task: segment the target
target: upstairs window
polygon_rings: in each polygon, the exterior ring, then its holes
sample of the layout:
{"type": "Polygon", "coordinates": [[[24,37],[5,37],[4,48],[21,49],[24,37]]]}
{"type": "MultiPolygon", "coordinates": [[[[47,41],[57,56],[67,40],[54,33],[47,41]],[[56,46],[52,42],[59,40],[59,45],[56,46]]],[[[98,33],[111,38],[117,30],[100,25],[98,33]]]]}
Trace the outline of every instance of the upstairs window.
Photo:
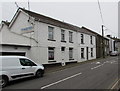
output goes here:
{"type": "Polygon", "coordinates": [[[48,39],[50,40],[54,40],[54,27],[52,27],[48,26],[48,39]]]}
{"type": "Polygon", "coordinates": [[[61,41],[65,41],[65,30],[61,30],[61,41]]]}
{"type": "Polygon", "coordinates": [[[73,32],[70,32],[69,30],[69,42],[72,43],[73,41],[73,32]]]}
{"type": "Polygon", "coordinates": [[[81,34],[81,44],[84,44],[84,36],[85,35],[81,34]]]}
{"type": "Polygon", "coordinates": [[[93,40],[91,35],[90,38],[90,43],[93,44],[93,40]]]}

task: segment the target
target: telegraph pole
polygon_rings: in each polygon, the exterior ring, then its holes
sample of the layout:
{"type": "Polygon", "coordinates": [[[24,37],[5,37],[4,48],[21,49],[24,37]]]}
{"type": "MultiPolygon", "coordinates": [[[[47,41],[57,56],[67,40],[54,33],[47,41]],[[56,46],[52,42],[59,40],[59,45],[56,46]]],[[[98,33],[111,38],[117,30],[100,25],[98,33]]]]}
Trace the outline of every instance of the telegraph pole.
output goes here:
{"type": "Polygon", "coordinates": [[[103,23],[102,26],[102,46],[103,54],[103,58],[105,58],[105,50],[104,37],[104,28],[103,30],[104,26],[103,24],[104,24],[102,13],[99,0],[98,0],[98,4],[101,17],[102,23],[103,23]]]}
{"type": "Polygon", "coordinates": [[[30,12],[30,5],[29,0],[28,1],[28,9],[30,12]]]}
{"type": "Polygon", "coordinates": [[[103,24],[102,27],[102,46],[103,54],[103,58],[105,58],[105,50],[104,37],[104,28],[103,30],[104,26],[103,24]]]}
{"type": "Polygon", "coordinates": [[[18,4],[17,3],[16,1],[15,3],[16,7],[19,8],[18,4]]]}

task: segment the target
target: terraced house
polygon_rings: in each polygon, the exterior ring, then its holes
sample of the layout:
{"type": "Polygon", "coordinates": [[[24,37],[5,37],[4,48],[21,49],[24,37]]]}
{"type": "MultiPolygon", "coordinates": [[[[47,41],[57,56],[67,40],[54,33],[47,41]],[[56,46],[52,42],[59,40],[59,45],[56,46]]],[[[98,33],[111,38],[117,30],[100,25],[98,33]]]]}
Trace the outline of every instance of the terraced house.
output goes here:
{"type": "Polygon", "coordinates": [[[19,8],[13,18],[10,23],[6,22],[3,21],[1,24],[1,28],[0,32],[1,36],[1,49],[0,51],[2,55],[19,55],[26,56],[34,60],[36,60],[37,63],[48,64],[57,63],[76,62],[80,62],[93,59],[96,59],[96,35],[90,30],[84,27],[81,28],[55,19],[27,10],[22,8],[19,8]]]}

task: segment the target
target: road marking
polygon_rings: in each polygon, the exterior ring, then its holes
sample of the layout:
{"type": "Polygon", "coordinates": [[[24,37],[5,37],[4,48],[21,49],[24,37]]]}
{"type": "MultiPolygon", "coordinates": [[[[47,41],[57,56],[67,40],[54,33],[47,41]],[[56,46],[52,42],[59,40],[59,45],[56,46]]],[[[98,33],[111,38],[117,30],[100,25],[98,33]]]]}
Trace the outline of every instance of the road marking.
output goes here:
{"type": "Polygon", "coordinates": [[[92,70],[97,68],[105,64],[101,64],[101,65],[96,66],[90,69],[92,70]]]}
{"type": "Polygon", "coordinates": [[[120,80],[120,78],[112,87],[111,89],[114,89],[116,85],[117,85],[120,80]]]}
{"type": "Polygon", "coordinates": [[[90,69],[92,70],[97,68],[101,66],[102,65],[97,65],[99,66],[96,66],[90,69]]]}
{"type": "Polygon", "coordinates": [[[60,83],[64,81],[72,78],[82,74],[83,73],[78,73],[76,74],[63,79],[53,83],[49,84],[45,86],[41,87],[41,89],[45,89],[46,88],[54,85],[60,83]]]}

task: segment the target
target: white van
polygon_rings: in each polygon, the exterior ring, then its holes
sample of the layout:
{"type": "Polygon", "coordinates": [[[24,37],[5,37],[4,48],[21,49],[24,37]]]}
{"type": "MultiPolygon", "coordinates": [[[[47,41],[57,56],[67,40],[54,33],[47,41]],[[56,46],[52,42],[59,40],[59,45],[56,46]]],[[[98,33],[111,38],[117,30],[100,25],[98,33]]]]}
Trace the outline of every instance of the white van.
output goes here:
{"type": "Polygon", "coordinates": [[[15,80],[27,77],[34,76],[38,77],[42,77],[44,73],[44,67],[41,65],[39,65],[29,59],[29,58],[21,56],[0,56],[0,85],[1,87],[5,87],[9,81],[15,80]]]}

